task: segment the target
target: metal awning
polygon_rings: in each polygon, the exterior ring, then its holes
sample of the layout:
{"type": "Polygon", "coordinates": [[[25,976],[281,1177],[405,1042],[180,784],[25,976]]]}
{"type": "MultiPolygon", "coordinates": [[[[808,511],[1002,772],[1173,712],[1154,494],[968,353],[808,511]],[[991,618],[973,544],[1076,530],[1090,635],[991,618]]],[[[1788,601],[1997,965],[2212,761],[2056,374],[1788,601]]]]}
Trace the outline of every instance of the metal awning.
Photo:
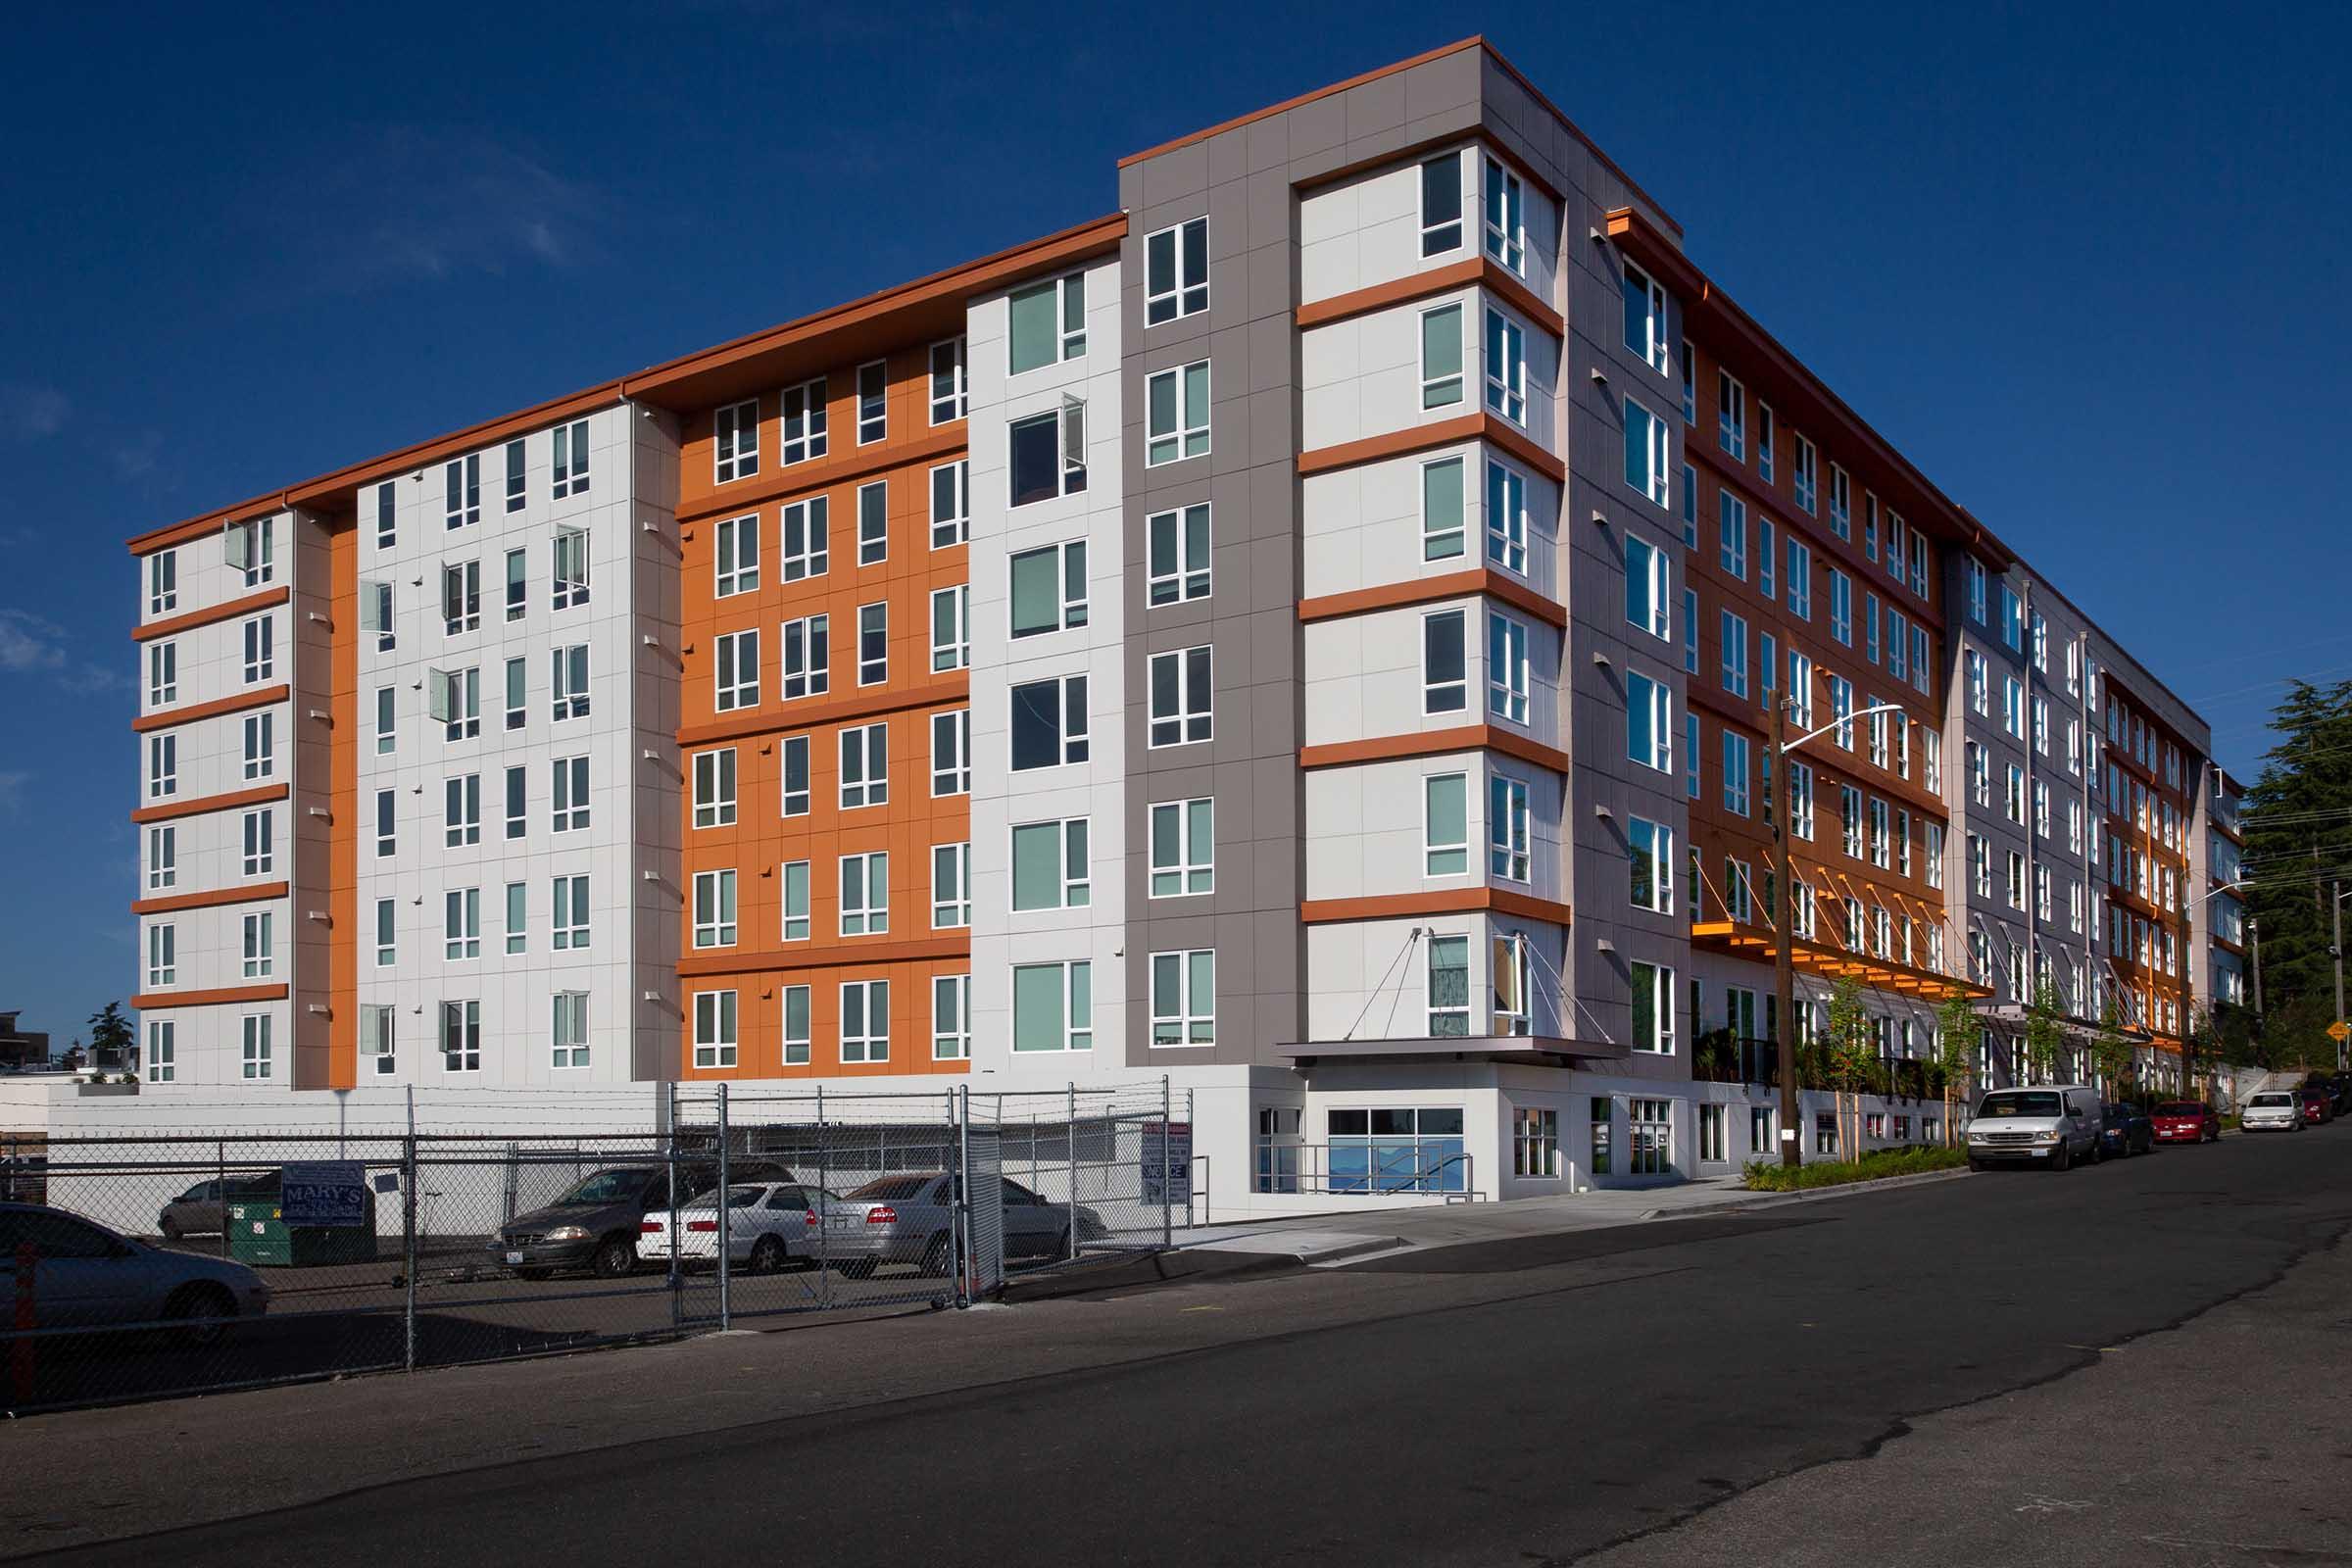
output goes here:
{"type": "Polygon", "coordinates": [[[1568,1065],[1577,1060],[1619,1060],[1632,1054],[1628,1046],[1612,1042],[1543,1036],[1493,1035],[1464,1037],[1417,1037],[1307,1042],[1277,1044],[1275,1051],[1300,1067],[1320,1061],[1391,1061],[1411,1060],[1519,1062],[1537,1065],[1568,1065]]]}

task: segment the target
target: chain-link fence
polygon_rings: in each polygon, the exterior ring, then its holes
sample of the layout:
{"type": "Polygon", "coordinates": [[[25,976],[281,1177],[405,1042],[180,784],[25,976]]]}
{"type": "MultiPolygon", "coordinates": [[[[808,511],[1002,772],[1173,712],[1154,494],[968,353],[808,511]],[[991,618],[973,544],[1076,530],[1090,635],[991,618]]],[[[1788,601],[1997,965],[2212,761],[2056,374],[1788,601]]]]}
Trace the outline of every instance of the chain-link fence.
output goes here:
{"type": "Polygon", "coordinates": [[[1145,1090],[1071,1090],[1052,1096],[938,1093],[821,1096],[697,1087],[670,1093],[656,1125],[508,1135],[497,1131],[51,1138],[0,1201],[0,1309],[9,1312],[0,1406],[16,1411],[525,1355],[688,1333],[784,1313],[967,1303],[996,1292],[1009,1271],[1062,1264],[1095,1252],[1164,1248],[1190,1212],[1190,1117],[1163,1083],[1145,1090]]]}

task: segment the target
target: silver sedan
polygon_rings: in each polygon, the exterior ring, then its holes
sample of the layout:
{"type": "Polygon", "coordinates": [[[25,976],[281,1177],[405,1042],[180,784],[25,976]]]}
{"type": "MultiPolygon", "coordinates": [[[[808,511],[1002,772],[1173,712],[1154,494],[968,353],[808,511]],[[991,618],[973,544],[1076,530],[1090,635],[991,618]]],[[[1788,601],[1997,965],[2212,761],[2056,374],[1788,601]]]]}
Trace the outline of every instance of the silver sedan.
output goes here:
{"type": "MultiPolygon", "coordinates": [[[[944,1276],[950,1269],[954,1194],[950,1175],[935,1171],[890,1175],[868,1182],[828,1206],[825,1229],[827,1257],[844,1274],[854,1278],[869,1275],[883,1263],[913,1263],[926,1276],[944,1276]]],[[[1092,1208],[1054,1203],[1014,1182],[1003,1180],[1004,1250],[1006,1258],[1050,1259],[1073,1255],[1073,1244],[1102,1239],[1108,1231],[1092,1208]]]]}
{"type": "Polygon", "coordinates": [[[205,1346],[219,1341],[233,1320],[265,1314],[271,1293],[257,1273],[241,1264],[137,1243],[73,1213],[44,1205],[0,1203],[0,1298],[16,1299],[20,1250],[30,1248],[33,1268],[32,1295],[36,1327],[100,1329],[174,1324],[188,1343],[205,1346]]]}

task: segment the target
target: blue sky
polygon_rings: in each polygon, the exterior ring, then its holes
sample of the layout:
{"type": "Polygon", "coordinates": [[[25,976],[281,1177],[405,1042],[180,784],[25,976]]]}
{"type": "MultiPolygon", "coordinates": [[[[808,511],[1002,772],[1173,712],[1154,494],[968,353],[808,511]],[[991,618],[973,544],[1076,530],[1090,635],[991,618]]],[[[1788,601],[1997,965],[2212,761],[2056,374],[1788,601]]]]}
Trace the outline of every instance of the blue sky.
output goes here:
{"type": "Polygon", "coordinates": [[[608,6],[37,7],[17,16],[0,69],[0,1001],[66,1041],[102,1003],[133,991],[133,570],[121,543],[129,534],[1110,211],[1118,156],[1475,31],[1486,33],[1686,224],[1690,254],[1953,496],[1976,511],[2211,719],[2224,762],[2250,771],[2264,744],[2260,716],[2284,676],[2352,674],[2341,487],[2328,478],[2347,403],[2352,25],[2336,8],[1935,8],[1683,4],[1631,19],[1622,9],[1542,5],[1158,8],[1072,27],[1072,8],[933,11],[727,3],[608,6]]]}

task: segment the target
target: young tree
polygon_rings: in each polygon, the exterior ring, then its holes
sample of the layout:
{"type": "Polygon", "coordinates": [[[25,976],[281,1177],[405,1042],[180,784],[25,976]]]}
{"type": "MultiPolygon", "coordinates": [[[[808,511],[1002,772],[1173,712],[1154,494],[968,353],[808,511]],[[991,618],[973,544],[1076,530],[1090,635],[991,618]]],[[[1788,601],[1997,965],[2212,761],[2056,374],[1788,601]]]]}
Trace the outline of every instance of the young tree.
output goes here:
{"type": "Polygon", "coordinates": [[[2111,1086],[2110,1094],[2121,1096],[2123,1081],[2131,1075],[2134,1060],[2134,1049],[2122,1033],[2120,1013],[2111,998],[2103,1007],[2101,1024],[2092,1046],[2093,1058],[2102,1080],[2111,1086]]]}
{"type": "Polygon", "coordinates": [[[1841,1147],[1856,1158],[1861,1151],[1860,1095],[1875,1061],[1875,1034],[1861,985],[1848,975],[1836,980],[1830,996],[1824,1051],[1836,1098],[1841,1147]]]}
{"type": "Polygon", "coordinates": [[[1943,1083],[1945,1147],[1955,1147],[1960,1138],[1955,1108],[1958,1103],[1973,1102],[1977,1046],[1982,1025],[1968,997],[1956,990],[1944,1001],[1937,1012],[1936,1063],[1943,1083]]]}
{"type": "Polygon", "coordinates": [[[124,1016],[120,1002],[110,1001],[100,1011],[90,1017],[89,1059],[99,1063],[111,1062],[118,1067],[128,1068],[136,1043],[136,1035],[132,1023],[124,1016]]]}

